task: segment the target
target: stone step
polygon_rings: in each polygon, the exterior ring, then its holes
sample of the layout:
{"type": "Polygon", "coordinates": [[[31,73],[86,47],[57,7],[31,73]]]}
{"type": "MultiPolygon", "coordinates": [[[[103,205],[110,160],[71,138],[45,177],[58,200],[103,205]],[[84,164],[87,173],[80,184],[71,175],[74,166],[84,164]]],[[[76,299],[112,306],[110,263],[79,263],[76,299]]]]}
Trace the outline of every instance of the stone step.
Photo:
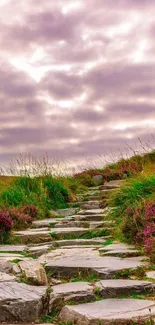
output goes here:
{"type": "Polygon", "coordinates": [[[107,211],[107,209],[103,209],[97,208],[98,209],[93,209],[83,210],[79,211],[79,214],[84,215],[105,215],[105,214],[107,211]]]}
{"type": "Polygon", "coordinates": [[[67,239],[65,238],[71,239],[68,237],[77,238],[80,236],[82,237],[84,235],[91,237],[96,237],[96,235],[100,236],[100,232],[102,237],[105,233],[105,235],[109,235],[111,230],[111,227],[106,227],[98,229],[99,228],[90,228],[74,227],[64,228],[66,227],[62,228],[55,228],[51,229],[50,233],[52,237],[52,238],[59,239],[67,239]]]}
{"type": "Polygon", "coordinates": [[[0,253],[0,261],[3,260],[9,261],[20,260],[26,260],[27,258],[23,255],[19,253],[15,253],[11,252],[9,254],[9,252],[7,253],[0,253]]]}
{"type": "Polygon", "coordinates": [[[120,279],[116,279],[114,280],[102,280],[100,281],[95,283],[95,286],[102,297],[107,298],[112,298],[116,297],[125,296],[132,294],[139,294],[143,293],[143,294],[151,292],[153,293],[153,291],[155,288],[155,284],[152,283],[152,282],[136,280],[120,279]]]}
{"type": "Polygon", "coordinates": [[[88,210],[91,209],[99,209],[102,202],[98,201],[90,201],[86,202],[82,202],[79,206],[80,206],[80,208],[88,210]]]}
{"type": "Polygon", "coordinates": [[[74,306],[66,306],[62,309],[59,317],[60,321],[67,322],[72,322],[73,324],[84,325],[82,324],[89,325],[94,325],[101,324],[99,325],[122,324],[126,324],[130,322],[133,323],[140,324],[144,321],[150,321],[150,317],[155,318],[155,302],[150,300],[126,299],[106,299],[103,300],[85,304],[81,304],[74,306]]]}
{"type": "Polygon", "coordinates": [[[89,200],[94,201],[102,199],[101,198],[101,196],[99,195],[94,195],[88,194],[84,196],[80,195],[82,196],[77,196],[78,200],[78,202],[88,202],[89,200]]]}
{"type": "Polygon", "coordinates": [[[53,229],[62,228],[76,228],[74,227],[83,228],[91,228],[91,229],[107,227],[111,226],[112,223],[107,221],[92,221],[84,220],[86,221],[78,220],[80,221],[77,220],[70,222],[65,221],[61,223],[56,224],[53,229]]]}
{"type": "Polygon", "coordinates": [[[43,263],[46,263],[45,268],[50,271],[56,276],[59,276],[63,278],[67,277],[71,277],[77,275],[79,271],[94,273],[99,274],[102,279],[109,279],[119,271],[125,269],[123,270],[135,269],[141,266],[146,266],[148,263],[143,261],[143,258],[139,257],[126,258],[112,257],[106,257],[100,256],[98,251],[90,248],[76,249],[71,250],[66,248],[66,249],[59,248],[49,253],[44,255],[39,258],[43,263]]]}
{"type": "Polygon", "coordinates": [[[113,180],[115,181],[106,182],[98,188],[101,190],[110,189],[114,189],[121,188],[119,187],[125,183],[125,180],[113,180]]]}
{"type": "Polygon", "coordinates": [[[0,248],[0,253],[3,252],[12,252],[19,253],[24,252],[25,248],[26,250],[26,245],[1,245],[0,248]]]}
{"type": "Polygon", "coordinates": [[[83,221],[95,221],[93,222],[98,221],[103,221],[104,219],[104,215],[102,214],[89,214],[91,215],[87,214],[84,214],[80,216],[78,214],[78,217],[77,215],[75,219],[82,222],[83,221]]]}
{"type": "Polygon", "coordinates": [[[69,208],[65,209],[59,209],[56,211],[57,215],[67,217],[65,216],[70,216],[76,214],[78,212],[79,208],[69,208]]]}
{"type": "Polygon", "coordinates": [[[134,248],[134,246],[123,243],[114,243],[109,245],[108,245],[99,249],[100,254],[103,256],[112,256],[129,257],[139,256],[142,254],[139,251],[134,248]]]}
{"type": "Polygon", "coordinates": [[[123,250],[119,249],[121,250],[115,250],[109,251],[102,253],[104,252],[100,252],[101,255],[104,256],[111,256],[126,257],[134,257],[139,256],[141,255],[139,251],[137,250],[121,249],[123,250]]]}
{"type": "Polygon", "coordinates": [[[51,224],[51,228],[53,226],[57,223],[58,223],[64,219],[65,218],[50,218],[46,219],[33,221],[33,226],[37,228],[39,228],[50,227],[51,224]]]}
{"type": "Polygon", "coordinates": [[[61,306],[67,302],[72,302],[76,303],[87,302],[93,299],[94,301],[95,297],[94,290],[93,286],[86,282],[76,282],[72,283],[68,283],[52,286],[52,291],[50,294],[50,303],[49,310],[53,311],[57,306],[61,306]]]}
{"type": "Polygon", "coordinates": [[[28,229],[30,230],[18,231],[13,233],[19,240],[20,238],[21,243],[27,244],[32,243],[38,244],[39,243],[43,243],[48,241],[52,241],[52,237],[50,236],[50,232],[49,230],[43,231],[38,229],[38,231],[33,231],[32,229],[28,229]]]}
{"type": "Polygon", "coordinates": [[[0,322],[27,322],[31,322],[36,321],[40,317],[47,312],[47,307],[48,307],[46,302],[48,294],[48,290],[47,287],[41,286],[31,286],[23,283],[9,282],[0,283],[0,322]]]}
{"type": "Polygon", "coordinates": [[[102,245],[107,241],[105,240],[109,239],[109,236],[105,236],[104,238],[102,237],[98,238],[86,239],[78,239],[64,240],[60,240],[53,242],[53,245],[56,247],[62,247],[64,246],[68,248],[68,246],[81,246],[85,247],[85,245],[102,245]]]}
{"type": "Polygon", "coordinates": [[[77,236],[86,234],[90,229],[88,228],[73,227],[71,228],[55,228],[51,229],[51,235],[54,239],[56,236],[58,240],[58,238],[60,239],[65,237],[65,235],[69,236],[73,235],[77,236]]]}

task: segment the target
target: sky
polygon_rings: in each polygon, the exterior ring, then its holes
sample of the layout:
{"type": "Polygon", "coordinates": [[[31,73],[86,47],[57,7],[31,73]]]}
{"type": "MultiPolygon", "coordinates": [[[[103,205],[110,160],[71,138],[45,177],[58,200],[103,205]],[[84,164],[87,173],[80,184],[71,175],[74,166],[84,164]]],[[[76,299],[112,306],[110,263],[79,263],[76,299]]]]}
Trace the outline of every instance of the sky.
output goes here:
{"type": "Polygon", "coordinates": [[[155,0],[149,0],[44,0],[0,0],[0,142],[0,162],[5,163],[20,153],[24,154],[28,152],[39,155],[46,153],[50,157],[57,159],[75,160],[79,162],[85,159],[94,159],[108,151],[114,154],[118,150],[122,150],[126,145],[130,145],[139,138],[143,141],[147,141],[151,135],[155,133],[155,0]]]}

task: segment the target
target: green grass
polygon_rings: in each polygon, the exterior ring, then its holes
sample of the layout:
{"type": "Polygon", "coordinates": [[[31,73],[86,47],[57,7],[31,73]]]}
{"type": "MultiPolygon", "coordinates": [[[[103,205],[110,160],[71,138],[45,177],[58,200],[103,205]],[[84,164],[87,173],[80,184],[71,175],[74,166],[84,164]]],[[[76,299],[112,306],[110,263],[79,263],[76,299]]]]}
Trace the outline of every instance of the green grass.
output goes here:
{"type": "Polygon", "coordinates": [[[92,283],[92,284],[101,280],[101,279],[98,274],[94,273],[90,274],[92,273],[86,272],[82,272],[78,274],[80,275],[71,279],[71,282],[83,282],[81,281],[92,283]]]}

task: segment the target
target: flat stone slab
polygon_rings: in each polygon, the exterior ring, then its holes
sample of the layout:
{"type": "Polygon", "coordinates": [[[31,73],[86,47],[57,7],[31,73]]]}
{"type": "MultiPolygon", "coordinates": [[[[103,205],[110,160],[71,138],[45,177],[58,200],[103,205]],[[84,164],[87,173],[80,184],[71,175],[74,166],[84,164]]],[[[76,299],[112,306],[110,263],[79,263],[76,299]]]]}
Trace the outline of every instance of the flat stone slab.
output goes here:
{"type": "Polygon", "coordinates": [[[155,281],[155,271],[150,271],[146,273],[146,276],[151,279],[154,279],[155,281]]]}
{"type": "Polygon", "coordinates": [[[134,246],[126,244],[127,243],[113,243],[111,244],[106,246],[100,249],[100,251],[116,250],[129,249],[134,249],[134,246]]]}
{"type": "Polygon", "coordinates": [[[57,228],[51,229],[51,235],[52,233],[56,234],[60,236],[62,235],[62,236],[66,234],[69,235],[82,235],[87,233],[90,229],[88,228],[73,227],[71,228],[57,228]]]}
{"type": "Polygon", "coordinates": [[[79,214],[86,215],[90,215],[95,214],[93,215],[100,214],[104,214],[105,213],[105,209],[101,209],[97,208],[99,209],[91,209],[79,211],[79,214]]]}
{"type": "Polygon", "coordinates": [[[75,324],[82,325],[108,325],[116,323],[117,324],[126,324],[127,321],[131,321],[139,323],[144,320],[150,320],[150,315],[155,316],[155,302],[153,301],[133,299],[107,299],[91,303],[77,305],[75,306],[64,306],[60,314],[60,321],[67,322],[71,321],[75,324]]]}
{"type": "Polygon", "coordinates": [[[125,269],[134,269],[140,266],[148,265],[147,263],[142,261],[142,257],[124,258],[124,259],[117,257],[104,257],[100,256],[98,251],[91,248],[86,248],[78,249],[80,248],[70,250],[72,249],[64,249],[59,248],[53,251],[40,257],[39,259],[42,263],[46,263],[45,269],[50,270],[56,274],[58,274],[63,277],[70,276],[77,274],[81,270],[86,271],[88,270],[99,274],[103,279],[110,278],[118,271],[125,269]]]}
{"type": "Polygon", "coordinates": [[[12,261],[17,259],[20,260],[24,260],[27,258],[25,257],[21,254],[11,253],[0,253],[0,262],[1,260],[12,261]]]}
{"type": "Polygon", "coordinates": [[[31,230],[26,230],[22,231],[14,232],[14,235],[20,238],[22,242],[26,244],[31,243],[41,243],[46,242],[51,240],[52,241],[49,230],[43,231],[44,230],[33,231],[30,229],[31,230]]]}
{"type": "Polygon", "coordinates": [[[60,216],[66,216],[64,217],[69,216],[70,216],[78,212],[79,208],[69,208],[65,209],[59,209],[55,212],[60,216]]]}
{"type": "Polygon", "coordinates": [[[43,287],[31,286],[26,284],[13,282],[5,282],[0,284],[0,321],[2,322],[11,321],[28,322],[34,321],[39,318],[42,314],[48,310],[45,306],[45,302],[47,297],[47,287],[43,287]]]}
{"type": "Polygon", "coordinates": [[[50,218],[41,220],[33,221],[33,225],[37,228],[51,227],[49,226],[53,224],[54,226],[57,222],[58,223],[64,219],[62,218],[50,218]]]}
{"type": "Polygon", "coordinates": [[[143,293],[144,293],[152,291],[155,287],[155,286],[153,283],[145,281],[132,280],[120,279],[117,279],[113,280],[102,280],[96,283],[95,286],[96,287],[98,288],[101,295],[105,298],[109,298],[116,297],[122,295],[128,295],[132,293],[138,293],[136,294],[143,293]]]}
{"type": "Polygon", "coordinates": [[[77,282],[75,283],[69,283],[52,286],[52,292],[50,295],[50,310],[53,310],[56,306],[60,304],[60,302],[66,302],[71,301],[78,302],[78,303],[87,301],[91,299],[95,299],[95,295],[94,293],[93,286],[86,282],[77,282]]]}
{"type": "Polygon", "coordinates": [[[0,248],[0,253],[3,252],[10,252],[14,253],[13,252],[17,253],[18,252],[22,252],[26,249],[26,245],[1,245],[0,248]]]}
{"type": "Polygon", "coordinates": [[[12,275],[6,274],[8,273],[0,272],[0,282],[6,282],[15,281],[16,279],[16,277],[12,275]]]}
{"type": "Polygon", "coordinates": [[[75,216],[75,220],[80,221],[80,222],[85,221],[89,222],[90,221],[103,221],[104,219],[104,214],[82,214],[84,215],[79,215],[75,216]]]}
{"type": "Polygon", "coordinates": [[[104,252],[100,250],[101,255],[104,256],[113,256],[128,257],[138,256],[140,255],[139,251],[135,250],[127,249],[116,249],[118,250],[114,249],[116,250],[111,250],[110,252],[110,250],[106,252],[104,252]]]}
{"type": "Polygon", "coordinates": [[[106,237],[102,238],[101,236],[100,238],[84,239],[63,240],[59,240],[54,242],[53,245],[55,245],[55,247],[60,247],[65,246],[67,247],[71,245],[73,246],[74,245],[78,246],[85,245],[98,245],[102,244],[101,245],[105,243],[106,241],[106,237]]]}
{"type": "Polygon", "coordinates": [[[43,254],[47,253],[51,246],[49,245],[41,245],[43,246],[39,246],[29,247],[28,249],[28,253],[29,251],[30,255],[37,257],[41,256],[43,254]]]}

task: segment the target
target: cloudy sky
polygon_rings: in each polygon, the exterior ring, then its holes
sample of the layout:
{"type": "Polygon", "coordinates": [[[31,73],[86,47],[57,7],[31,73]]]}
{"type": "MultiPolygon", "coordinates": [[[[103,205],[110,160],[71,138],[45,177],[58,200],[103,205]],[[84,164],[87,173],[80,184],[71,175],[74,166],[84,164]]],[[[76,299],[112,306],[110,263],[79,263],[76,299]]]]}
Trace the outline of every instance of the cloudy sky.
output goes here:
{"type": "Polygon", "coordinates": [[[133,142],[139,137],[146,140],[155,132],[155,0],[32,0],[0,0],[0,110],[0,161],[5,162],[20,153],[30,152],[40,154],[48,153],[49,156],[58,159],[73,159],[94,158],[109,150],[113,152],[133,142]]]}

